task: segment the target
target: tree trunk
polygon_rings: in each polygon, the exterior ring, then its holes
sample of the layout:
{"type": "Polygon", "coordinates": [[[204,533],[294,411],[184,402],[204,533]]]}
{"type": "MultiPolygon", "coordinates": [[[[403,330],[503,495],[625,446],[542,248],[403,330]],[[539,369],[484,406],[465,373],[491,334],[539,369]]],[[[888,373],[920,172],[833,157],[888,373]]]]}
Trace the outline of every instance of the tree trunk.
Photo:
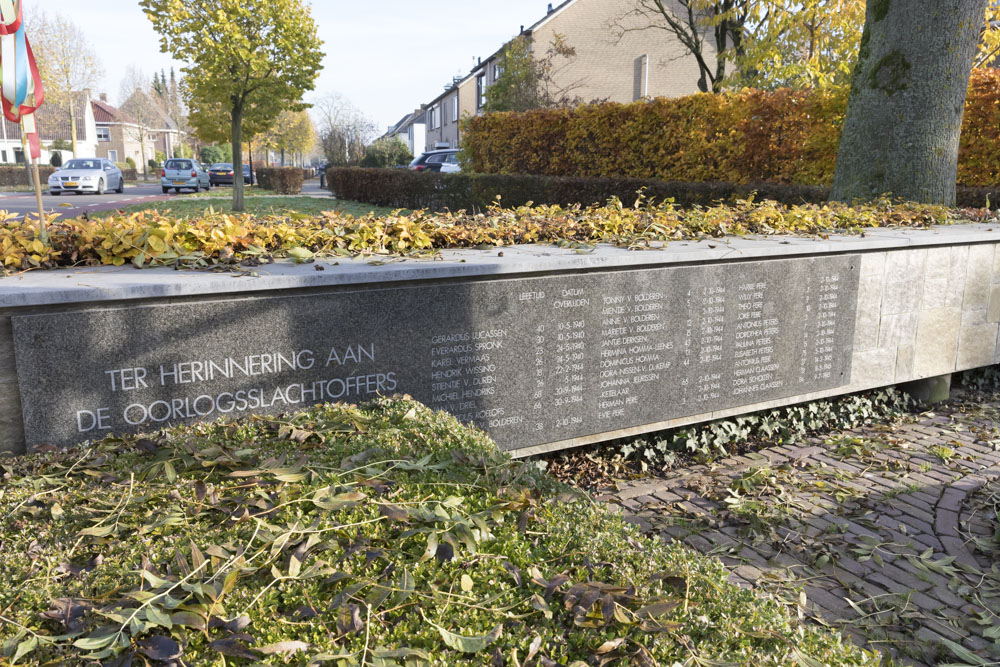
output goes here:
{"type": "Polygon", "coordinates": [[[234,168],[233,189],[233,212],[244,212],[244,181],[242,175],[242,129],[241,124],[243,112],[242,104],[234,104],[231,125],[231,136],[234,168]]]}
{"type": "Polygon", "coordinates": [[[970,73],[977,48],[987,0],[867,0],[866,21],[840,145],[831,199],[839,201],[869,200],[886,194],[912,201],[955,205],[959,139],[970,73]]]}
{"type": "Polygon", "coordinates": [[[77,136],[76,118],[74,105],[72,98],[72,94],[70,94],[69,108],[71,131],[71,139],[73,156],[74,158],[78,157],[77,136]]]}

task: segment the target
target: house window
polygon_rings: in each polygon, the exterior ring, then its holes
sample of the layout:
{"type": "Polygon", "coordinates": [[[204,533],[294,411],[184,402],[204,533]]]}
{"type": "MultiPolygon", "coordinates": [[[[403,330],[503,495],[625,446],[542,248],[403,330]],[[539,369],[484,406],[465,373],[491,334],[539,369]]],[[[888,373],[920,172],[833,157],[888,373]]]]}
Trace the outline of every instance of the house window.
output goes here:
{"type": "Polygon", "coordinates": [[[118,154],[117,150],[109,150],[108,153],[108,158],[111,162],[116,163],[118,162],[118,154]]]}
{"type": "Polygon", "coordinates": [[[634,63],[634,87],[633,100],[636,101],[646,98],[648,95],[648,55],[643,55],[636,59],[634,63]]]}
{"type": "Polygon", "coordinates": [[[23,149],[18,148],[14,148],[13,150],[15,163],[20,164],[25,163],[25,159],[23,149]]]}
{"type": "Polygon", "coordinates": [[[96,132],[97,140],[103,142],[111,142],[110,132],[110,128],[106,127],[100,127],[100,126],[96,128],[96,132]]]}
{"type": "Polygon", "coordinates": [[[493,67],[493,81],[496,82],[501,77],[503,72],[503,68],[500,63],[496,63],[493,67]]]}
{"type": "Polygon", "coordinates": [[[8,155],[6,150],[1,150],[3,151],[0,151],[0,162],[5,163],[7,163],[8,155]]]}
{"type": "Polygon", "coordinates": [[[430,110],[430,129],[438,129],[440,126],[440,105],[433,105],[430,110]]]}
{"type": "Polygon", "coordinates": [[[452,98],[451,108],[452,107],[451,111],[452,121],[457,123],[459,116],[459,99],[458,94],[452,98]]]}
{"type": "Polygon", "coordinates": [[[485,74],[481,74],[477,76],[476,84],[477,98],[477,110],[483,108],[486,103],[486,95],[485,74]]]}

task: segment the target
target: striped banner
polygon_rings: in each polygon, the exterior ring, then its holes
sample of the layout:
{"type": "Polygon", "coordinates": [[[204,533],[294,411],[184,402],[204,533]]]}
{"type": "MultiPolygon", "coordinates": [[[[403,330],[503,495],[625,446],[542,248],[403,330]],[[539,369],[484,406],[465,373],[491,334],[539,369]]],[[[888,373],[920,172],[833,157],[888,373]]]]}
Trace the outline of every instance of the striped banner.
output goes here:
{"type": "Polygon", "coordinates": [[[0,95],[4,116],[12,122],[20,123],[27,137],[32,159],[39,159],[41,154],[39,137],[34,113],[44,101],[44,90],[39,72],[23,23],[22,0],[0,0],[0,95]]]}

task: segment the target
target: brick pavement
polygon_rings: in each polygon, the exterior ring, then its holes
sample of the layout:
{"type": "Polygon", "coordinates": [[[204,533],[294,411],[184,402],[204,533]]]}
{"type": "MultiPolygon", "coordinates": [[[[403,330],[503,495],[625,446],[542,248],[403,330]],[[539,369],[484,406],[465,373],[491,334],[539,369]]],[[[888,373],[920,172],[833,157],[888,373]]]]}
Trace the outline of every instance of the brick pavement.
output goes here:
{"type": "Polygon", "coordinates": [[[605,500],[621,507],[629,519],[645,529],[722,558],[736,583],[777,596],[810,619],[839,629],[857,642],[892,655],[900,664],[923,665],[970,663],[967,652],[986,661],[1000,661],[1000,538],[996,516],[1000,503],[1000,398],[968,395],[902,424],[854,430],[792,446],[785,446],[671,472],[667,477],[630,482],[605,500]]]}

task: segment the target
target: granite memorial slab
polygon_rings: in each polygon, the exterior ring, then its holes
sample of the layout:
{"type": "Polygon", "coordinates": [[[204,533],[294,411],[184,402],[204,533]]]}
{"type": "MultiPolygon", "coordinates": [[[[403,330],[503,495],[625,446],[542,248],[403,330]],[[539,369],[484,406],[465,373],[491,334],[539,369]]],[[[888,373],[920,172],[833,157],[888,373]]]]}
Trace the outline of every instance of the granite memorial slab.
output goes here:
{"type": "Polygon", "coordinates": [[[164,305],[120,306],[12,317],[14,344],[27,447],[66,446],[111,434],[153,430],[168,425],[244,415],[286,412],[322,402],[358,402],[402,392],[488,431],[505,450],[516,450],[849,385],[861,261],[857,255],[829,256],[407,285],[325,289],[293,296],[255,296],[164,305]]]}

